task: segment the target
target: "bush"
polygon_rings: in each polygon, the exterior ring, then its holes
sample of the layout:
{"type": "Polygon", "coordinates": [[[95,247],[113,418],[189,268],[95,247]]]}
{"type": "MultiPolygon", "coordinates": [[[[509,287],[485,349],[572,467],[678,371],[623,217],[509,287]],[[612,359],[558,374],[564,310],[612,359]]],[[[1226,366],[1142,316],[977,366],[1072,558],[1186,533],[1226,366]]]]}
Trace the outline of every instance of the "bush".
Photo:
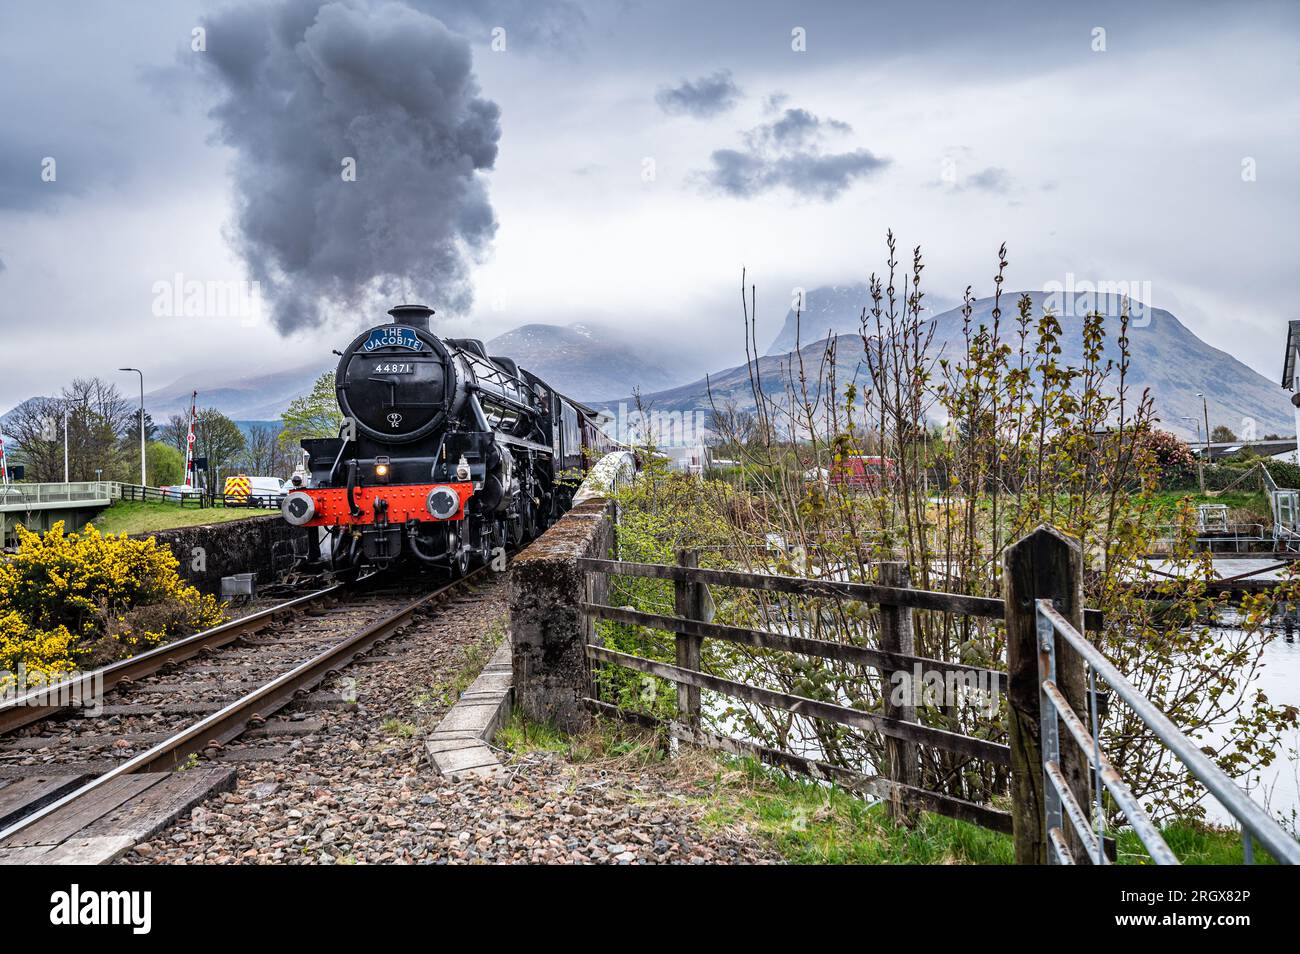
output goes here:
{"type": "MultiPolygon", "coordinates": [[[[61,521],[44,535],[18,528],[18,553],[0,566],[0,670],[11,674],[23,665],[29,674],[50,676],[71,671],[81,665],[97,665],[128,656],[169,639],[219,623],[224,618],[219,602],[183,582],[178,572],[178,561],[166,547],[159,547],[153,539],[131,539],[124,535],[102,535],[90,524],[82,531],[65,534],[61,521]]],[[[13,675],[0,675],[0,690],[12,685],[13,675]]]]}
{"type": "Polygon", "coordinates": [[[1186,444],[1169,432],[1152,428],[1144,436],[1145,450],[1152,455],[1159,475],[1159,483],[1162,488],[1169,489],[1181,487],[1185,481],[1196,477],[1195,458],[1186,444]]]}
{"type": "Polygon", "coordinates": [[[1300,465],[1285,461],[1269,459],[1262,462],[1276,484],[1282,488],[1300,488],[1300,465]]]}

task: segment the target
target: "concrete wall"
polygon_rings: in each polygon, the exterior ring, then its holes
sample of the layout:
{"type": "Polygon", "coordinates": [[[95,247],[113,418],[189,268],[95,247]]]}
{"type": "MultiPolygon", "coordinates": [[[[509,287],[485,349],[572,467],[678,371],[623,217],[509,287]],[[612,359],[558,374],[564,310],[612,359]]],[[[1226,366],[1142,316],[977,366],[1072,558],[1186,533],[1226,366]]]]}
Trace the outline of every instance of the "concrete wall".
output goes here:
{"type": "Polygon", "coordinates": [[[585,725],[588,717],[580,699],[590,694],[589,665],[584,651],[592,625],[579,614],[579,603],[605,601],[606,577],[589,576],[575,565],[579,557],[608,558],[614,546],[613,503],[604,499],[592,499],[576,506],[513,561],[510,570],[509,600],[515,704],[528,720],[553,723],[564,731],[575,731],[585,725]]]}
{"type": "Polygon", "coordinates": [[[221,523],[187,527],[136,535],[155,538],[158,544],[170,547],[180,564],[180,573],[188,581],[206,592],[218,592],[222,576],[255,571],[258,585],[267,585],[292,565],[295,544],[303,546],[301,529],[290,526],[277,513],[221,523]]]}

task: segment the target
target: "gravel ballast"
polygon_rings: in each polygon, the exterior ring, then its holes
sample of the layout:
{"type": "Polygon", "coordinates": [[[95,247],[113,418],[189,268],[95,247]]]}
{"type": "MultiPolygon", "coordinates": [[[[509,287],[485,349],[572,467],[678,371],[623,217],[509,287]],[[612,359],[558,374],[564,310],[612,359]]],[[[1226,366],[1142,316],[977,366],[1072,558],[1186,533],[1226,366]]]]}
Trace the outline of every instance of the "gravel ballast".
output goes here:
{"type": "Polygon", "coordinates": [[[506,770],[496,778],[455,783],[437,774],[429,762],[423,741],[485,662],[504,628],[506,580],[499,574],[473,592],[420,616],[402,634],[322,686],[321,693],[356,700],[355,705],[311,707],[311,697],[283,717],[300,721],[305,732],[232,743],[223,757],[239,761],[236,790],[217,797],[119,860],[127,864],[264,863],[286,864],[341,863],[749,863],[779,860],[775,854],[745,834],[712,830],[701,824],[702,808],[691,796],[692,778],[673,762],[639,763],[625,758],[576,763],[553,751],[501,755],[506,770]]]}

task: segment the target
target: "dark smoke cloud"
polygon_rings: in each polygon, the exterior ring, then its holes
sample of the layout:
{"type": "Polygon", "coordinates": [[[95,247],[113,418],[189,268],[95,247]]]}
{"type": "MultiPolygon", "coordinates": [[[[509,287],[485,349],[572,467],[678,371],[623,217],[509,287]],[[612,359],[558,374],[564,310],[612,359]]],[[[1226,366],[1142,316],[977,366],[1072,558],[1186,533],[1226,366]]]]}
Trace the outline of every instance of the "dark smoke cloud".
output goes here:
{"type": "Polygon", "coordinates": [[[273,309],[276,324],[287,332],[381,300],[424,300],[442,311],[463,311],[470,305],[469,265],[491,241],[497,226],[481,173],[494,167],[500,131],[498,106],[479,96],[469,43],[432,16],[402,4],[341,0],[290,0],[284,3],[233,8],[208,19],[205,65],[224,96],[212,113],[219,123],[221,140],[235,151],[236,222],[233,240],[273,309]],[[356,181],[343,181],[345,157],[356,162],[356,181]]]}

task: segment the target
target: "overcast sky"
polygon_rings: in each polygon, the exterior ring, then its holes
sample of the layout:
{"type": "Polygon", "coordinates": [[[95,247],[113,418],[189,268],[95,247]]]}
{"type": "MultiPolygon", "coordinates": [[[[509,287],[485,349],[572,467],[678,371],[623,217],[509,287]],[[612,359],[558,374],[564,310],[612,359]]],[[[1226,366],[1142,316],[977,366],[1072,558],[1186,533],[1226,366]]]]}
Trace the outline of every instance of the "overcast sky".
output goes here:
{"type": "Polygon", "coordinates": [[[527,322],[601,322],[677,344],[680,362],[693,370],[735,363],[742,348],[738,293],[742,266],[759,289],[760,338],[775,337],[794,288],[863,280],[882,265],[885,229],[926,250],[928,287],[943,302],[991,292],[998,243],[1009,244],[1009,289],[1085,280],[1134,283],[1203,338],[1276,378],[1286,319],[1298,318],[1295,260],[1300,199],[1300,3],[874,3],[519,0],[225,4],[221,3],[0,2],[0,409],[78,376],[141,366],[149,389],[318,363],[397,299],[422,296],[445,317],[445,331],[487,338],[527,322]],[[263,313],[155,314],[176,276],[208,284],[260,280],[263,313]]]}

